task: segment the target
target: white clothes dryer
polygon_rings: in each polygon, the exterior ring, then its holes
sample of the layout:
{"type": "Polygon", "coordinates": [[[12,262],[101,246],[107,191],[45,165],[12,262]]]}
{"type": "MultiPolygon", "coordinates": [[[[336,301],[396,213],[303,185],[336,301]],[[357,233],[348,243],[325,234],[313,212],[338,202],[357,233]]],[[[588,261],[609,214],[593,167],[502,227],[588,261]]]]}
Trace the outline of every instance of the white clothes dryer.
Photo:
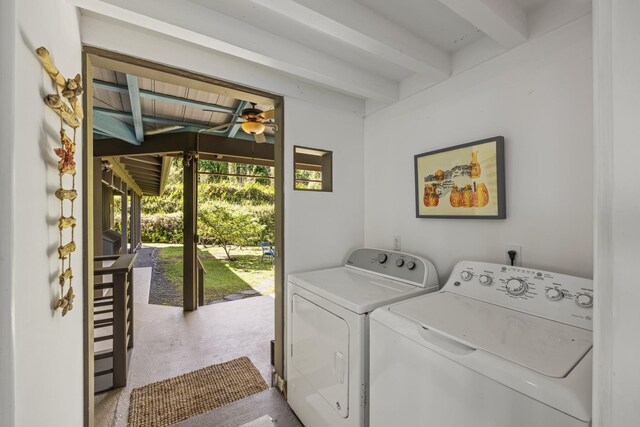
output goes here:
{"type": "Polygon", "coordinates": [[[368,355],[369,313],[380,306],[438,290],[437,272],[431,262],[418,256],[397,252],[364,248],[352,252],[344,266],[328,269],[289,275],[286,303],[286,347],[285,358],[287,378],[287,399],[290,406],[306,427],[368,426],[368,355]]]}
{"type": "Polygon", "coordinates": [[[439,292],[379,308],[371,316],[371,414],[371,426],[381,426],[514,427],[586,427],[591,425],[592,331],[593,286],[591,280],[527,268],[463,261],[456,265],[448,281],[439,292]]]}

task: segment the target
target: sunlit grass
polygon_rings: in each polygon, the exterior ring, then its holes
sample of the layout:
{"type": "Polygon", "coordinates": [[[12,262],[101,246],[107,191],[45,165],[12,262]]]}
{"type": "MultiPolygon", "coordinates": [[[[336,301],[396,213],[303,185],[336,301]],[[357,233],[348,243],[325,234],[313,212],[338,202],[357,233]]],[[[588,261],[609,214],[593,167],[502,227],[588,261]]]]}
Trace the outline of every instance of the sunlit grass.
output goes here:
{"type": "MultiPolygon", "coordinates": [[[[243,248],[232,251],[233,261],[228,261],[222,248],[216,247],[201,248],[197,251],[206,271],[205,278],[205,302],[222,299],[226,295],[256,288],[268,279],[273,276],[273,267],[270,259],[262,259],[262,252],[260,247],[243,248]]],[[[158,265],[163,271],[166,278],[178,288],[182,288],[183,282],[183,270],[182,245],[157,245],[159,248],[157,256],[158,260],[158,265]]],[[[261,294],[273,293],[273,285],[259,290],[261,294]]]]}

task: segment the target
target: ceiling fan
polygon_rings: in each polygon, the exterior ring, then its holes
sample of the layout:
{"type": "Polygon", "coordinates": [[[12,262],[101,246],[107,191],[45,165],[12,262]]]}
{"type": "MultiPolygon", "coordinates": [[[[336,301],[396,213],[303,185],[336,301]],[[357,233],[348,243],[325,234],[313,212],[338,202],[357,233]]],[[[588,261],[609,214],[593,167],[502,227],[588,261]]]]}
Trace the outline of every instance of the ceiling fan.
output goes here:
{"type": "Polygon", "coordinates": [[[275,110],[264,111],[256,108],[256,103],[250,103],[251,107],[243,109],[241,113],[236,120],[207,129],[207,131],[212,131],[225,129],[235,125],[240,125],[241,129],[246,133],[253,135],[257,143],[264,143],[267,141],[264,133],[266,127],[270,127],[275,131],[279,130],[277,126],[273,121],[275,110]],[[237,119],[242,119],[238,121],[237,119]]]}

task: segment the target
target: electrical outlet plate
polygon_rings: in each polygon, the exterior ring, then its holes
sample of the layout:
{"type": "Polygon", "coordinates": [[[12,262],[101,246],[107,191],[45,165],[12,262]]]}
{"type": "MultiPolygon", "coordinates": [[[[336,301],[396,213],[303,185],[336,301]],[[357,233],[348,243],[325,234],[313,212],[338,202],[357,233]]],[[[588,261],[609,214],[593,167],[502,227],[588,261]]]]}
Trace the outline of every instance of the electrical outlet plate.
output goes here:
{"type": "Polygon", "coordinates": [[[506,266],[511,264],[511,260],[508,254],[509,251],[512,250],[516,251],[516,255],[514,265],[517,266],[522,266],[522,248],[521,246],[511,245],[505,245],[505,262],[506,266]]]}
{"type": "Polygon", "coordinates": [[[401,237],[397,235],[395,236],[393,236],[393,250],[396,251],[401,251],[401,237]]]}

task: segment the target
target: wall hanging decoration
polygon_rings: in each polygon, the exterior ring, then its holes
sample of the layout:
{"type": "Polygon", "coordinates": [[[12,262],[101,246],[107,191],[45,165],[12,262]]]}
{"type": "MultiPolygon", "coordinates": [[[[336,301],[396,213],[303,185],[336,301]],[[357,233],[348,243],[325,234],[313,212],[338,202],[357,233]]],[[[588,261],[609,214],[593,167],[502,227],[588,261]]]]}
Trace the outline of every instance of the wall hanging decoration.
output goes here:
{"type": "Polygon", "coordinates": [[[504,164],[504,137],[498,136],[482,140],[415,155],[415,182],[416,216],[423,218],[455,218],[506,219],[504,164]]]}
{"type": "Polygon", "coordinates": [[[59,279],[60,296],[53,305],[53,310],[61,310],[63,317],[73,308],[73,302],[75,295],[73,289],[73,272],[71,266],[72,255],[76,249],[74,234],[77,221],[74,215],[74,202],[78,195],[76,188],[76,166],[75,157],[77,129],[80,125],[84,115],[79,99],[83,91],[81,74],[77,74],[74,79],[65,79],[56,66],[46,48],[40,47],[35,51],[45,70],[53,80],[57,93],[46,95],[44,101],[47,106],[57,113],[60,118],[60,147],[54,149],[54,153],[59,157],[58,165],[59,187],[54,196],[60,201],[60,217],[58,221],[59,238],[58,257],[61,263],[59,279]],[[65,125],[71,128],[72,136],[70,137],[65,129],[65,125]],[[70,184],[70,188],[65,188],[65,183],[70,184]]]}

